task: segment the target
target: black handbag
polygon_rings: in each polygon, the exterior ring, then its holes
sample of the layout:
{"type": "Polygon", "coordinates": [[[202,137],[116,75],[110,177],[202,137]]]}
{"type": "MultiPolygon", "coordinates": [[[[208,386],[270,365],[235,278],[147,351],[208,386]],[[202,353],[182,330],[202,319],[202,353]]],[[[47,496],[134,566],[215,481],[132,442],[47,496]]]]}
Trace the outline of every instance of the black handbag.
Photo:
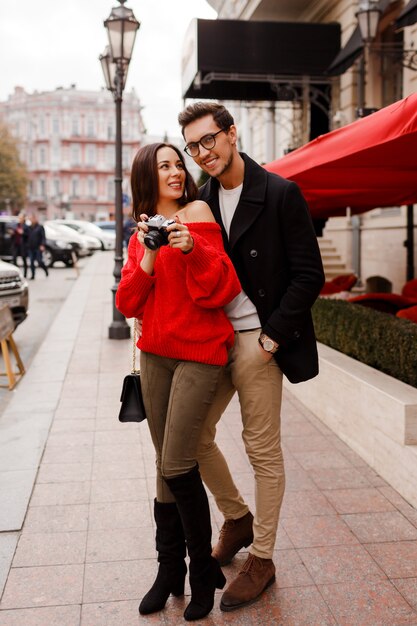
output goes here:
{"type": "Polygon", "coordinates": [[[135,369],[136,361],[136,342],[138,334],[137,325],[137,321],[135,318],[134,326],[133,349],[133,368],[131,374],[126,375],[123,381],[121,396],[120,400],[121,404],[119,415],[119,421],[124,423],[127,422],[140,422],[146,419],[146,415],[143,401],[140,378],[140,371],[135,369]]]}

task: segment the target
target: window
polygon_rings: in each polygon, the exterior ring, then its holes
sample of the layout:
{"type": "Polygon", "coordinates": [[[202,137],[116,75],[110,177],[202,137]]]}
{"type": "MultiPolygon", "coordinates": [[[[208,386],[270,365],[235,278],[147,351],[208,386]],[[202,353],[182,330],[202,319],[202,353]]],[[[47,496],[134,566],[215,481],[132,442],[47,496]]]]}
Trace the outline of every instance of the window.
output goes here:
{"type": "Polygon", "coordinates": [[[39,186],[40,196],[43,198],[47,197],[46,196],[46,183],[45,179],[41,178],[39,181],[39,186]]]}
{"type": "Polygon", "coordinates": [[[107,137],[109,140],[114,139],[115,136],[114,125],[113,121],[108,120],[107,125],[107,137]]]}
{"type": "Polygon", "coordinates": [[[74,116],[73,115],[72,120],[71,132],[73,136],[79,136],[80,134],[80,121],[78,116],[74,116]]]}
{"type": "Polygon", "coordinates": [[[87,122],[87,136],[90,137],[94,137],[95,135],[95,121],[93,117],[88,117],[87,122]]]}
{"type": "Polygon", "coordinates": [[[80,181],[78,176],[73,176],[71,180],[71,196],[74,198],[78,198],[79,196],[80,181]]]}
{"type": "Polygon", "coordinates": [[[78,144],[72,144],[71,147],[71,164],[72,166],[76,166],[80,165],[81,161],[81,154],[80,145],[78,144]]]}
{"type": "Polygon", "coordinates": [[[108,200],[114,200],[115,198],[115,184],[113,179],[108,179],[107,186],[107,194],[108,200]]]}
{"type": "Polygon", "coordinates": [[[125,169],[129,169],[131,164],[130,161],[130,146],[123,146],[122,151],[122,167],[125,169]]]}
{"type": "Polygon", "coordinates": [[[59,118],[55,117],[52,120],[52,133],[56,135],[57,134],[59,134],[60,126],[59,122],[59,118]]]}
{"type": "Polygon", "coordinates": [[[54,195],[55,197],[59,197],[60,193],[60,180],[57,178],[56,177],[53,181],[53,185],[54,195]]]}
{"type": "Polygon", "coordinates": [[[96,181],[94,176],[88,176],[87,181],[87,195],[91,198],[95,198],[96,194],[96,181]]]}
{"type": "Polygon", "coordinates": [[[92,144],[88,144],[86,148],[86,165],[89,166],[94,166],[96,163],[96,146],[92,144]]]}
{"type": "Polygon", "coordinates": [[[106,163],[108,167],[113,168],[114,168],[115,164],[115,150],[114,146],[109,145],[107,146],[106,147],[106,163]]]}
{"type": "Polygon", "coordinates": [[[46,163],[46,148],[42,146],[41,145],[39,152],[39,157],[40,165],[44,166],[46,163]]]}

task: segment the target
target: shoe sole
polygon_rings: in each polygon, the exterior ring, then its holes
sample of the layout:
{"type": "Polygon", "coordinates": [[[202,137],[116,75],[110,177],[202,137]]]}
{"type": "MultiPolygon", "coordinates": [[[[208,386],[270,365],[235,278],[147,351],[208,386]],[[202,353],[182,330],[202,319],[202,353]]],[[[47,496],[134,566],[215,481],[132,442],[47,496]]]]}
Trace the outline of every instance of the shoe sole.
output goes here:
{"type": "Polygon", "coordinates": [[[256,597],[244,602],[232,606],[228,605],[224,605],[222,601],[220,603],[220,609],[224,612],[230,612],[250,605],[256,602],[267,589],[276,581],[275,573],[267,583],[263,589],[256,597]]]}

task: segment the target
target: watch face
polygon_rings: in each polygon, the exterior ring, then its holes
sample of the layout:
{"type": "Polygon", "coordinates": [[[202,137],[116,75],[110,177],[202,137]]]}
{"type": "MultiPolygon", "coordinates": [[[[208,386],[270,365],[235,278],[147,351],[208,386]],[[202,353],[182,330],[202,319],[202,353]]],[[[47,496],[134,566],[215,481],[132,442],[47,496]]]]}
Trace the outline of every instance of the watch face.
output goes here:
{"type": "Polygon", "coordinates": [[[268,338],[263,341],[263,348],[267,351],[271,351],[274,347],[274,342],[270,339],[268,338]]]}

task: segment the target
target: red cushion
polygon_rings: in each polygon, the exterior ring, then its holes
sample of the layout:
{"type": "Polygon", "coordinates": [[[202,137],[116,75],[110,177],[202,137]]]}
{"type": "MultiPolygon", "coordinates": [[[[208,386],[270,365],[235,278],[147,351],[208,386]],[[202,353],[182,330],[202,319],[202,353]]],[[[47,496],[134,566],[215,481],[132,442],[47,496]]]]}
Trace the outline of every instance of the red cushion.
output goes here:
{"type": "Polygon", "coordinates": [[[412,298],[417,302],[417,279],[412,279],[408,281],[407,281],[403,287],[402,291],[402,295],[407,297],[412,298]]]}
{"type": "Polygon", "coordinates": [[[347,300],[350,302],[359,304],[395,315],[399,310],[407,308],[416,304],[415,299],[405,297],[399,294],[385,293],[369,293],[350,298],[347,300]]]}
{"type": "Polygon", "coordinates": [[[340,275],[336,277],[329,281],[326,281],[320,293],[322,295],[328,295],[338,293],[342,291],[348,291],[356,284],[357,278],[355,274],[349,274],[345,275],[340,275]]]}
{"type": "Polygon", "coordinates": [[[404,318],[416,323],[417,323],[417,305],[408,308],[399,310],[396,314],[396,316],[400,318],[404,318]]]}

